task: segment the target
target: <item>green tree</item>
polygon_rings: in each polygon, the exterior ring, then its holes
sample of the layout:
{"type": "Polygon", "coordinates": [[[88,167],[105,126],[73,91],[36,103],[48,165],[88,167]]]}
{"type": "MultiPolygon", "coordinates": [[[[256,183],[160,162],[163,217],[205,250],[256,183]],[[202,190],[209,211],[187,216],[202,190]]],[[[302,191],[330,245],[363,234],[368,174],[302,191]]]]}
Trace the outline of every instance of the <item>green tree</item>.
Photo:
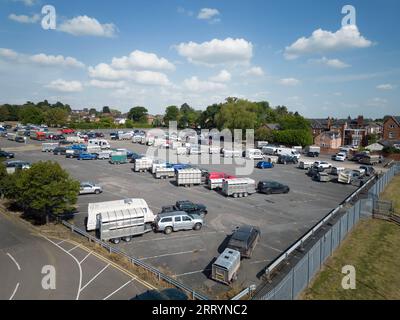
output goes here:
{"type": "Polygon", "coordinates": [[[128,113],[128,118],[135,122],[141,123],[145,123],[147,120],[148,110],[144,107],[140,106],[136,106],[136,107],[130,109],[130,110],[128,113]]]}
{"type": "Polygon", "coordinates": [[[1,106],[0,107],[0,121],[5,121],[9,120],[10,114],[10,113],[7,106],[3,105],[1,106]]]}
{"type": "Polygon", "coordinates": [[[176,106],[168,106],[166,109],[164,119],[166,125],[169,125],[169,122],[172,121],[177,121],[179,120],[180,112],[179,108],[176,106]]]}
{"type": "Polygon", "coordinates": [[[97,115],[97,110],[94,108],[90,108],[89,113],[89,115],[97,115]]]}
{"type": "Polygon", "coordinates": [[[29,170],[24,170],[12,175],[11,184],[6,191],[5,195],[12,200],[22,208],[24,212],[42,224],[48,218],[49,214],[62,214],[72,210],[76,203],[79,191],[79,182],[71,178],[67,172],[60,167],[59,163],[48,161],[46,162],[40,162],[33,164],[29,170]]]}
{"type": "Polygon", "coordinates": [[[216,116],[216,123],[219,130],[226,128],[233,130],[234,129],[254,129],[256,125],[257,121],[257,116],[255,112],[249,111],[252,106],[252,102],[247,100],[232,98],[228,98],[226,102],[222,106],[220,112],[216,116]]]}
{"type": "Polygon", "coordinates": [[[105,114],[110,114],[111,112],[110,107],[106,106],[104,106],[102,110],[102,113],[105,114]]]}
{"type": "Polygon", "coordinates": [[[45,122],[48,126],[52,126],[56,127],[65,125],[67,123],[68,117],[68,113],[65,109],[59,108],[51,108],[45,113],[44,118],[45,122]]]}
{"type": "Polygon", "coordinates": [[[36,124],[40,124],[44,122],[44,114],[43,110],[35,106],[30,103],[29,103],[20,109],[19,115],[19,119],[22,123],[26,124],[29,123],[36,124]]]}
{"type": "Polygon", "coordinates": [[[210,129],[217,127],[216,120],[216,115],[220,112],[221,106],[221,104],[213,104],[209,106],[208,106],[205,111],[202,112],[199,118],[199,122],[201,127],[203,128],[210,129]]]}

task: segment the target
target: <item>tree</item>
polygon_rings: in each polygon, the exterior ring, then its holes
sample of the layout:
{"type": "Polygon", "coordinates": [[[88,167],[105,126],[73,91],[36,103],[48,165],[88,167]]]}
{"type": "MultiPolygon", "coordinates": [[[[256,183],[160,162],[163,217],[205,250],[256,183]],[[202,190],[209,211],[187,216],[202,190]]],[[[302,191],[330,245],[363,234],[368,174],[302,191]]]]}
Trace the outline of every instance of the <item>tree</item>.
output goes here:
{"type": "Polygon", "coordinates": [[[65,109],[59,108],[52,108],[47,111],[44,116],[45,123],[49,126],[53,126],[56,127],[65,125],[68,119],[68,113],[65,109]]]}
{"type": "Polygon", "coordinates": [[[200,112],[198,112],[187,104],[188,103],[184,103],[181,107],[179,111],[179,120],[178,124],[180,128],[195,127],[197,126],[200,115],[200,112]]]}
{"type": "Polygon", "coordinates": [[[104,106],[102,110],[102,113],[105,114],[110,114],[111,112],[110,107],[106,106],[104,106]]]}
{"type": "Polygon", "coordinates": [[[172,121],[177,121],[179,120],[180,112],[177,106],[168,106],[165,113],[164,120],[166,125],[169,125],[169,122],[172,121]]]}
{"type": "Polygon", "coordinates": [[[33,164],[29,170],[20,171],[12,175],[12,178],[6,180],[12,181],[4,195],[12,200],[23,209],[26,214],[28,214],[37,221],[42,223],[47,219],[50,214],[62,214],[71,210],[76,203],[80,186],[79,182],[71,178],[67,172],[56,162],[46,161],[48,162],[40,162],[33,164]]]}
{"type": "Polygon", "coordinates": [[[147,120],[148,110],[144,107],[140,106],[136,106],[138,107],[131,108],[129,112],[128,113],[128,119],[129,119],[135,122],[141,123],[145,123],[147,120]]]}
{"type": "Polygon", "coordinates": [[[228,128],[232,130],[237,129],[254,129],[257,121],[257,116],[255,112],[249,111],[252,103],[247,100],[232,98],[228,98],[226,102],[222,106],[220,111],[216,116],[216,122],[218,129],[228,128]]]}
{"type": "Polygon", "coordinates": [[[89,113],[89,115],[97,115],[97,110],[94,108],[90,108],[89,113]]]}
{"type": "Polygon", "coordinates": [[[44,122],[44,112],[39,108],[29,103],[22,108],[21,109],[19,113],[19,119],[22,123],[26,124],[30,123],[35,124],[40,124],[44,122]]]}
{"type": "Polygon", "coordinates": [[[216,115],[220,112],[221,106],[221,104],[214,104],[209,106],[208,106],[205,111],[202,112],[199,118],[200,127],[210,129],[217,127],[216,122],[216,115]]]}
{"type": "Polygon", "coordinates": [[[5,121],[9,120],[10,114],[8,109],[7,106],[3,105],[1,106],[0,107],[0,121],[5,121]]]}

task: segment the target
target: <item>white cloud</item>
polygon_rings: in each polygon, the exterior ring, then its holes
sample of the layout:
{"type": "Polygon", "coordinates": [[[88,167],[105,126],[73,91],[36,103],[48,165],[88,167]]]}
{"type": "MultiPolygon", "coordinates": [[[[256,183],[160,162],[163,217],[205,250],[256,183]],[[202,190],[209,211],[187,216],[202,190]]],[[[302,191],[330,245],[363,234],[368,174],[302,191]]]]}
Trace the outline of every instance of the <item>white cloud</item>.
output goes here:
{"type": "Polygon", "coordinates": [[[75,36],[89,36],[108,37],[112,37],[116,35],[117,29],[115,25],[111,23],[103,24],[94,18],[89,17],[85,15],[86,16],[78,16],[64,22],[56,29],[71,34],[75,36]]]}
{"type": "Polygon", "coordinates": [[[84,67],[84,64],[76,59],[72,57],[65,57],[61,55],[53,56],[55,55],[47,55],[42,53],[40,54],[34,55],[30,57],[30,60],[35,63],[37,63],[41,65],[53,66],[74,67],[80,67],[78,68],[84,67]]]}
{"type": "Polygon", "coordinates": [[[192,92],[200,93],[205,92],[214,91],[225,90],[226,88],[225,84],[209,81],[202,81],[197,78],[197,77],[194,76],[189,79],[185,79],[183,83],[183,86],[188,90],[192,92]]]}
{"type": "Polygon", "coordinates": [[[391,84],[381,84],[376,87],[376,88],[380,90],[393,90],[395,87],[391,84]]]}
{"type": "Polygon", "coordinates": [[[40,20],[40,16],[37,14],[31,15],[33,16],[21,15],[17,15],[13,13],[8,16],[9,19],[19,23],[35,23],[39,21],[40,20]]]}
{"type": "Polygon", "coordinates": [[[78,92],[82,91],[83,87],[80,81],[66,81],[62,79],[58,79],[52,82],[49,84],[45,86],[56,91],[65,92],[69,93],[78,92]]]}
{"type": "Polygon", "coordinates": [[[93,78],[97,78],[107,80],[122,80],[120,79],[132,80],[138,84],[149,85],[153,85],[166,86],[170,85],[168,78],[164,73],[145,70],[143,71],[120,70],[116,70],[109,65],[104,63],[101,63],[94,67],[89,67],[89,76],[93,78]]]}
{"type": "Polygon", "coordinates": [[[294,86],[299,84],[301,82],[297,79],[293,78],[282,78],[284,79],[280,79],[279,82],[281,85],[290,86],[294,86]]]}
{"type": "Polygon", "coordinates": [[[224,69],[225,70],[221,70],[219,74],[215,76],[211,77],[210,76],[210,81],[215,82],[229,82],[231,79],[231,75],[228,71],[224,69]]]}
{"type": "Polygon", "coordinates": [[[18,58],[19,54],[13,50],[5,48],[0,48],[0,57],[2,57],[10,59],[14,59],[18,58]]]}
{"type": "Polygon", "coordinates": [[[262,68],[260,67],[253,67],[247,70],[243,73],[246,76],[263,76],[264,74],[264,72],[262,68]]]}
{"type": "Polygon", "coordinates": [[[309,38],[301,37],[288,47],[286,46],[284,55],[286,59],[295,59],[302,55],[308,54],[329,52],[348,49],[370,47],[373,42],[362,37],[356,25],[347,25],[333,33],[334,32],[326,31],[321,29],[315,30],[309,38]]]}
{"type": "Polygon", "coordinates": [[[197,18],[203,20],[209,20],[220,14],[218,10],[213,8],[202,8],[198,14],[197,18]]]}
{"type": "Polygon", "coordinates": [[[106,89],[110,89],[123,88],[125,84],[123,81],[102,81],[94,79],[87,84],[90,86],[98,88],[106,89]]]}
{"type": "Polygon", "coordinates": [[[162,57],[160,59],[155,53],[149,53],[138,50],[134,50],[129,56],[124,56],[120,58],[113,58],[111,66],[115,68],[124,69],[137,69],[160,70],[174,70],[175,66],[166,59],[162,57]]]}
{"type": "Polygon", "coordinates": [[[341,69],[350,67],[351,66],[338,59],[329,59],[325,57],[322,57],[324,58],[310,60],[310,62],[323,65],[334,68],[341,69]]]}
{"type": "Polygon", "coordinates": [[[182,56],[188,59],[189,62],[211,65],[229,63],[248,63],[252,57],[253,53],[253,47],[252,43],[247,41],[244,39],[237,39],[227,38],[224,40],[214,39],[208,42],[198,43],[194,42],[182,43],[176,46],[178,53],[182,56]]]}

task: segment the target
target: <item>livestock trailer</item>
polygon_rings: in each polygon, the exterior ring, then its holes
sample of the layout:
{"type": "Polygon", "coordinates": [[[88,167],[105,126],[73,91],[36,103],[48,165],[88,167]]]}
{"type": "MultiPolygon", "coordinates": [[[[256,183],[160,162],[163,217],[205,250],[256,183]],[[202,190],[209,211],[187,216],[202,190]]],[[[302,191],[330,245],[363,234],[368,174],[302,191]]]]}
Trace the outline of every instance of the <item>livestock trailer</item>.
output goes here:
{"type": "Polygon", "coordinates": [[[237,274],[240,267],[240,261],[241,257],[240,252],[229,248],[227,248],[217,259],[212,266],[212,279],[219,282],[229,285],[237,279],[237,274]]]}
{"type": "Polygon", "coordinates": [[[202,174],[201,170],[192,168],[190,168],[186,169],[176,170],[176,184],[179,186],[185,186],[200,185],[202,182],[202,174]]]}

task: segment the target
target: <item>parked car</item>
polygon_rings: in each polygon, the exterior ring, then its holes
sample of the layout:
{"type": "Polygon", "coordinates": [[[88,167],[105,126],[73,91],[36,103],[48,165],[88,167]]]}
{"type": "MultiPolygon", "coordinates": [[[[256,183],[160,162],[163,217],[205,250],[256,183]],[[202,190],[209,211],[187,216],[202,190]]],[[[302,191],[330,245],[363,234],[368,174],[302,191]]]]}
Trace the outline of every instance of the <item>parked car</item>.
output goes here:
{"type": "Polygon", "coordinates": [[[353,156],[350,160],[353,161],[358,162],[367,155],[368,155],[367,153],[363,152],[362,153],[358,153],[354,155],[353,156]]]}
{"type": "Polygon", "coordinates": [[[367,176],[371,176],[375,174],[375,169],[371,166],[360,166],[360,170],[364,170],[365,171],[365,175],[367,176]]]}
{"type": "Polygon", "coordinates": [[[332,166],[332,164],[328,162],[324,161],[318,161],[314,162],[314,163],[313,167],[316,168],[320,171],[324,171],[326,169],[330,169],[332,166]]]}
{"type": "Polygon", "coordinates": [[[56,155],[66,155],[66,152],[67,148],[65,147],[57,147],[53,150],[53,154],[56,155]]]}
{"type": "Polygon", "coordinates": [[[135,152],[132,152],[131,159],[130,157],[131,161],[129,162],[133,163],[138,159],[140,159],[144,157],[144,156],[135,152]]]}
{"type": "Polygon", "coordinates": [[[231,249],[236,250],[240,252],[242,258],[250,258],[260,238],[260,231],[257,227],[245,225],[237,228],[233,233],[230,238],[227,247],[231,249]]]}
{"type": "Polygon", "coordinates": [[[99,194],[103,192],[102,187],[91,182],[82,182],[80,185],[80,189],[79,193],[80,195],[87,194],[99,194]]]}
{"type": "Polygon", "coordinates": [[[95,135],[96,138],[104,138],[104,134],[100,132],[96,132],[95,135]]]}
{"type": "Polygon", "coordinates": [[[333,160],[338,161],[344,162],[346,160],[347,156],[347,154],[343,152],[339,152],[339,153],[335,155],[335,159],[333,160]]]}
{"type": "Polygon", "coordinates": [[[80,150],[76,150],[70,149],[68,148],[66,151],[66,155],[65,153],[66,158],[78,158],[80,153],[82,152],[80,150]]]}
{"type": "Polygon", "coordinates": [[[74,143],[72,141],[64,140],[60,140],[59,143],[61,145],[71,145],[74,143]]]}
{"type": "Polygon", "coordinates": [[[162,213],[169,212],[179,211],[183,211],[189,214],[196,214],[202,217],[204,217],[208,212],[206,206],[202,204],[196,204],[190,201],[186,200],[182,201],[177,201],[175,205],[166,206],[162,207],[162,213]]]}
{"type": "Polygon", "coordinates": [[[155,220],[154,229],[159,232],[163,232],[168,235],[174,231],[185,230],[200,230],[204,224],[203,219],[199,215],[195,214],[189,214],[183,211],[177,211],[173,212],[160,213],[155,220]]]}
{"type": "Polygon", "coordinates": [[[320,153],[315,151],[309,151],[307,154],[308,157],[319,157],[320,153]]]}
{"type": "Polygon", "coordinates": [[[274,194],[289,193],[290,189],[288,186],[275,181],[260,181],[257,188],[259,193],[270,194],[274,194]]]}
{"type": "Polygon", "coordinates": [[[296,164],[298,163],[298,158],[296,156],[286,155],[280,155],[278,159],[278,163],[283,164],[287,164],[291,163],[296,164]]]}
{"type": "Polygon", "coordinates": [[[5,152],[7,151],[0,150],[0,158],[3,158],[10,159],[15,157],[15,154],[10,152],[5,152]]]}
{"type": "Polygon", "coordinates": [[[88,153],[84,152],[80,152],[77,158],[79,160],[97,160],[97,154],[88,153]]]}
{"type": "Polygon", "coordinates": [[[257,163],[256,167],[259,169],[266,169],[273,168],[274,166],[274,164],[270,162],[266,161],[261,161],[257,163]]]}
{"type": "Polygon", "coordinates": [[[67,128],[64,128],[60,130],[62,134],[71,134],[75,133],[75,130],[67,128]]]}

